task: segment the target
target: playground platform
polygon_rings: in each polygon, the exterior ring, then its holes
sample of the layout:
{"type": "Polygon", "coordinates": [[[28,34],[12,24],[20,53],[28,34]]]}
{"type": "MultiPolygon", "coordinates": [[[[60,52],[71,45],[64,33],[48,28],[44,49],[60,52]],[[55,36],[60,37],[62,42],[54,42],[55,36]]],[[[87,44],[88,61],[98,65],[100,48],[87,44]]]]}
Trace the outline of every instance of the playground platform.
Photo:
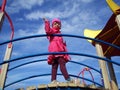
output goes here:
{"type": "Polygon", "coordinates": [[[21,88],[15,90],[108,90],[102,87],[97,87],[93,84],[89,85],[80,84],[70,83],[62,82],[58,84],[51,84],[53,83],[47,84],[40,84],[37,86],[30,86],[26,88],[21,88]]]}

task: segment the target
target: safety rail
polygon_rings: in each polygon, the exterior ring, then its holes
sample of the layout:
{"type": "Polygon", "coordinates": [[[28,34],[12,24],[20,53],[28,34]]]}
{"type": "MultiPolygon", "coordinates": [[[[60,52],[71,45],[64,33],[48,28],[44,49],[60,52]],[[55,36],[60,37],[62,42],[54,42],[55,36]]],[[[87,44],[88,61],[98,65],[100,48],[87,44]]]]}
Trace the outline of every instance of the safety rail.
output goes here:
{"type": "MultiPolygon", "coordinates": [[[[55,34],[51,36],[64,36],[64,37],[74,37],[74,38],[88,39],[88,40],[91,40],[96,42],[102,43],[113,47],[120,50],[120,47],[116,45],[106,42],[102,40],[98,40],[98,39],[90,38],[91,37],[79,36],[79,35],[72,35],[72,34],[71,35],[70,34],[55,34]]],[[[40,34],[40,35],[25,36],[26,37],[16,38],[17,39],[10,40],[0,43],[0,45],[3,45],[11,42],[19,41],[19,40],[29,39],[29,38],[45,37],[48,36],[48,35],[45,34],[40,34]]],[[[50,35],[49,36],[50,36],[50,35]]]]}
{"type": "MultiPolygon", "coordinates": [[[[7,70],[10,71],[23,66],[26,65],[33,63],[46,61],[48,59],[43,59],[39,60],[35,60],[25,63],[18,65],[15,66],[7,70]]],[[[85,64],[79,62],[73,61],[69,61],[69,62],[77,64],[90,68],[95,71],[101,74],[102,73],[98,70],[85,64]]]]}
{"type": "Polygon", "coordinates": [[[11,62],[23,59],[27,58],[40,56],[47,55],[56,55],[63,54],[76,55],[83,56],[90,57],[103,60],[104,61],[106,61],[117,65],[120,66],[120,63],[118,63],[114,61],[112,61],[106,58],[104,58],[97,56],[86,54],[81,53],[67,52],[50,52],[52,53],[46,52],[48,53],[42,53],[30,55],[17,58],[9,60],[10,61],[4,61],[1,63],[0,64],[0,65],[11,62]]]}
{"type": "MultiPolygon", "coordinates": [[[[82,53],[68,52],[53,52],[51,53],[47,52],[45,53],[41,53],[30,55],[20,57],[12,59],[5,61],[4,60],[1,64],[0,62],[0,65],[5,65],[3,64],[9,63],[20,60],[29,58],[34,57],[47,55],[56,54],[67,54],[72,55],[83,56],[92,58],[97,59],[98,59],[108,62],[112,63],[116,65],[120,66],[120,63],[118,63],[114,61],[110,60],[107,58],[105,58],[97,56],[86,54],[82,53]]],[[[63,34],[61,35],[58,34],[53,36],[59,36],[70,37],[74,38],[73,37],[75,38],[88,39],[92,40],[96,42],[103,43],[112,47],[116,48],[120,50],[120,47],[107,42],[104,42],[104,41],[91,38],[82,36],[74,35],[63,34]]],[[[44,34],[40,34],[42,35],[36,35],[23,37],[11,40],[10,40],[0,43],[0,47],[1,45],[5,45],[11,42],[14,42],[27,39],[37,38],[41,37],[45,37],[48,35],[44,34]]],[[[22,81],[37,77],[46,76],[52,75],[50,74],[43,74],[41,75],[35,75],[24,78],[21,79],[14,82],[8,84],[3,87],[5,88],[12,85],[22,81]]],[[[22,64],[9,69],[7,70],[10,71],[17,68],[28,64],[37,62],[46,61],[46,59],[41,59],[43,60],[36,60],[22,64]]],[[[86,80],[87,81],[94,83],[99,86],[104,87],[104,86],[94,81],[87,79],[88,78],[79,77],[75,75],[70,74],[70,76],[75,77],[86,80]]],[[[94,68],[87,65],[83,64],[79,62],[76,62],[71,60],[70,62],[76,64],[82,65],[88,67],[97,72],[100,74],[101,74],[101,71],[98,70],[94,68]]],[[[60,75],[62,74],[57,74],[60,75]]]]}

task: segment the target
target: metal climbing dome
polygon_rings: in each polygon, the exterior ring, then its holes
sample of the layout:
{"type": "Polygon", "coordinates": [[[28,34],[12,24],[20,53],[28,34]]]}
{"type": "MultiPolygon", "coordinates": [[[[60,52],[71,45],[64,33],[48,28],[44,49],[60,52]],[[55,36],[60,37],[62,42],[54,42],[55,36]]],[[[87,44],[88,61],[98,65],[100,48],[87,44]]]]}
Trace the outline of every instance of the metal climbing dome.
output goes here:
{"type": "MultiPolygon", "coordinates": [[[[72,55],[89,57],[91,58],[98,59],[100,70],[97,70],[97,69],[84,64],[79,62],[73,61],[71,59],[70,63],[84,66],[85,67],[78,75],[70,74],[70,76],[75,78],[74,83],[69,83],[63,82],[54,84],[48,83],[50,84],[41,84],[37,86],[30,86],[26,88],[28,90],[118,90],[118,86],[114,71],[113,64],[120,66],[120,63],[117,63],[111,60],[111,57],[114,56],[120,56],[120,40],[119,42],[120,36],[120,6],[119,6],[111,0],[106,0],[109,6],[113,12],[112,16],[110,18],[105,26],[102,30],[93,30],[85,29],[84,32],[84,36],[82,36],[63,34],[61,35],[57,34],[54,36],[60,36],[76,38],[81,39],[85,39],[89,41],[95,47],[97,51],[97,56],[82,53],[68,52],[69,53],[63,52],[51,53],[45,52],[47,53],[41,53],[19,57],[12,59],[10,58],[12,54],[13,44],[13,42],[27,40],[27,39],[38,38],[46,37],[47,35],[45,34],[30,36],[19,38],[13,39],[14,33],[14,28],[12,22],[12,21],[9,16],[5,10],[6,0],[3,0],[3,3],[0,9],[1,9],[0,16],[0,29],[2,26],[3,21],[4,23],[4,18],[7,17],[8,21],[9,21],[12,32],[11,33],[10,41],[0,42],[0,46],[8,44],[7,45],[7,47],[3,62],[1,63],[0,64],[2,67],[0,70],[0,90],[6,90],[4,89],[12,85],[15,85],[16,83],[28,80],[32,78],[49,76],[52,74],[48,73],[36,75],[26,77],[22,77],[22,79],[9,83],[6,84],[6,78],[10,76],[7,76],[7,72],[9,72],[17,68],[21,67],[25,65],[32,64],[38,62],[43,62],[47,60],[45,59],[43,59],[31,61],[26,63],[20,64],[14,67],[10,68],[9,69],[9,64],[12,63],[14,63],[16,61],[21,61],[24,59],[40,56],[42,56],[54,54],[67,54],[72,55]],[[100,75],[102,83],[98,83],[94,80],[94,76],[92,74],[91,70],[97,71],[96,72],[100,75]],[[84,74],[86,71],[89,72],[91,79],[91,80],[84,77],[84,74]],[[84,82],[87,81],[88,81],[92,83],[93,84],[88,85],[84,82]],[[112,36],[112,39],[108,39],[111,38],[112,36]]],[[[21,87],[15,90],[25,90],[25,88],[21,87]]],[[[57,74],[60,75],[61,75],[61,73],[57,74]]]]}

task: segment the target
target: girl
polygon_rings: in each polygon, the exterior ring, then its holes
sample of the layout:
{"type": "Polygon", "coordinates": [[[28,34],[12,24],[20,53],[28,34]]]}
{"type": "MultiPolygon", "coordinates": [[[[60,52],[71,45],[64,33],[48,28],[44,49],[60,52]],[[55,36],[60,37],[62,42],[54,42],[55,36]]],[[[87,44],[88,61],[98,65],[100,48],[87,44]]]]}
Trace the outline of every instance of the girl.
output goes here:
{"type": "MultiPolygon", "coordinates": [[[[61,30],[60,32],[61,26],[61,22],[60,20],[56,18],[52,20],[52,29],[50,26],[50,22],[45,18],[43,18],[43,19],[45,23],[45,31],[48,36],[47,35],[47,39],[48,39],[50,44],[49,45],[49,49],[48,47],[49,52],[67,52],[66,45],[66,44],[63,40],[62,36],[51,36],[54,34],[61,34],[61,30]]],[[[56,78],[58,67],[58,65],[60,65],[60,69],[65,79],[66,80],[71,82],[72,81],[69,76],[66,68],[66,64],[70,59],[69,55],[67,54],[62,54],[58,55],[59,54],[55,55],[50,55],[49,54],[48,59],[47,61],[49,65],[52,65],[52,75],[51,79],[52,83],[56,83],[56,81],[57,83],[56,78]]]]}

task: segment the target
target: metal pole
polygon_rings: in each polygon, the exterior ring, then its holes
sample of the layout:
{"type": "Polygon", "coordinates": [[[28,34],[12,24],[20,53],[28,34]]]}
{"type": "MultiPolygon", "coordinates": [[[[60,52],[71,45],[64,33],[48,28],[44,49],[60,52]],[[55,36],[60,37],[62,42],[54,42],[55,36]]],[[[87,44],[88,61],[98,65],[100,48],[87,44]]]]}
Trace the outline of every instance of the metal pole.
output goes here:
{"type": "MultiPolygon", "coordinates": [[[[102,74],[105,88],[108,89],[112,90],[111,89],[109,79],[109,78],[106,66],[106,62],[102,60],[99,60],[99,63],[102,74]]],[[[98,56],[103,57],[104,57],[102,47],[99,43],[95,43],[96,48],[98,56]]]]}
{"type": "MultiPolygon", "coordinates": [[[[2,65],[2,69],[0,77],[0,90],[4,90],[5,81],[6,81],[7,72],[9,65],[9,63],[4,64],[2,65]]],[[[8,43],[6,51],[4,58],[4,61],[6,61],[10,59],[12,51],[12,46],[13,48],[12,44],[10,48],[8,43]]]]}
{"type": "Polygon", "coordinates": [[[4,12],[0,12],[0,30],[1,30],[4,19],[4,12]]]}
{"type": "MultiPolygon", "coordinates": [[[[109,73],[111,80],[111,82],[112,90],[118,90],[118,87],[116,77],[114,71],[113,64],[109,62],[107,63],[108,67],[109,73]]],[[[106,57],[109,58],[111,61],[111,58],[110,57],[106,57]]]]}

